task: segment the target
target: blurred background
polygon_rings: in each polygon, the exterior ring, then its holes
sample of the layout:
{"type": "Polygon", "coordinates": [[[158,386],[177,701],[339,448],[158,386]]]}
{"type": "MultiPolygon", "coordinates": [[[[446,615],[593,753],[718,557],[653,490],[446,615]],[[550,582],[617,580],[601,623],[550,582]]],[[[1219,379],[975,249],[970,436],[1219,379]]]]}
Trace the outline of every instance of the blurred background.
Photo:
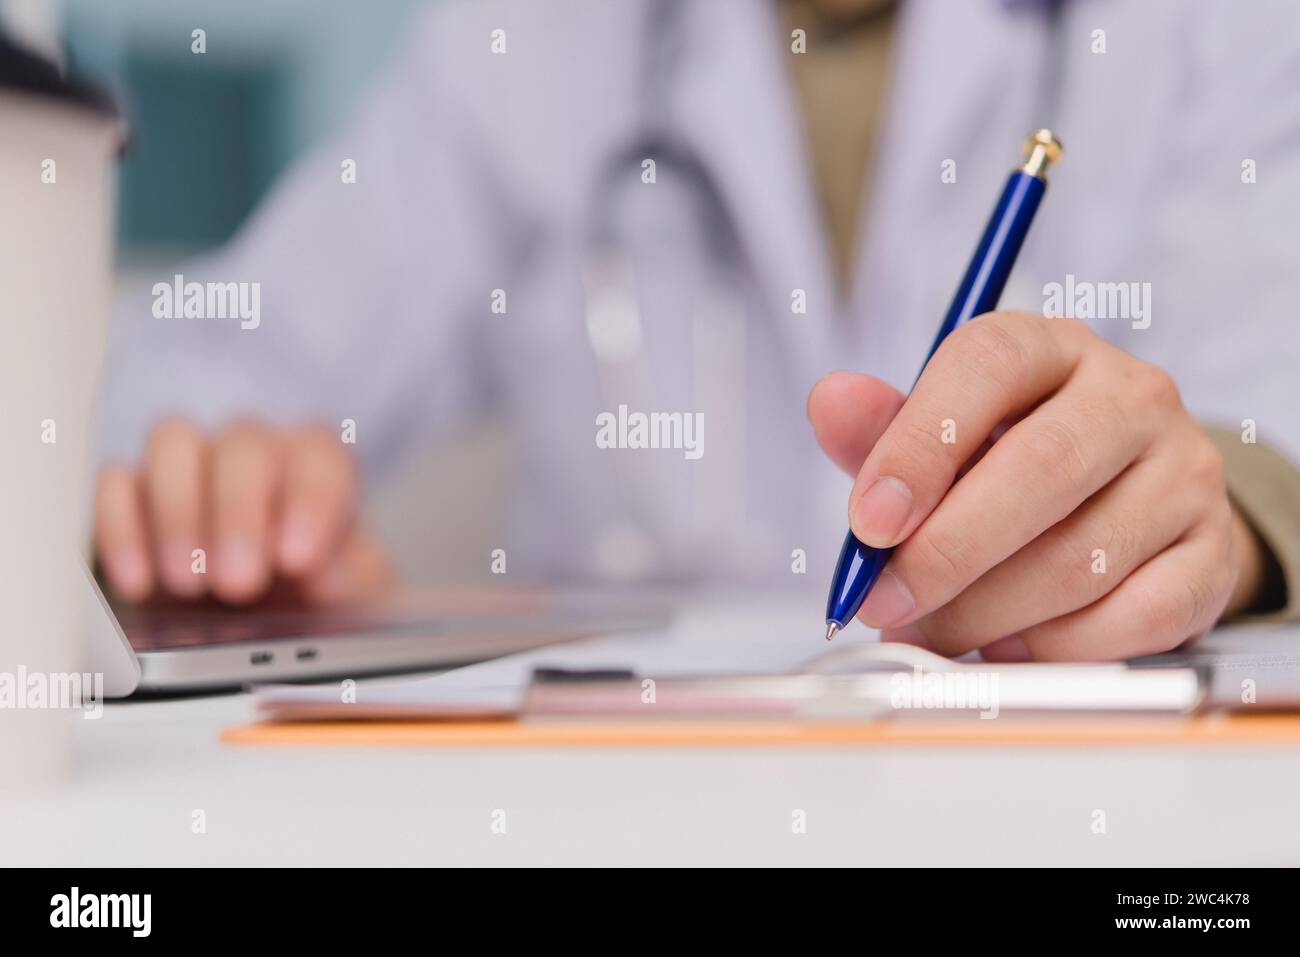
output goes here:
{"type": "MultiPolygon", "coordinates": [[[[378,4],[293,0],[63,0],[57,17],[46,16],[50,26],[63,31],[72,68],[112,90],[128,113],[132,140],[120,172],[119,251],[124,266],[142,259],[194,254],[228,239],[276,179],[297,157],[332,133],[349,117],[398,42],[403,28],[423,0],[384,0],[378,4]],[[209,51],[197,62],[190,50],[194,29],[206,30],[209,51]]],[[[9,0],[11,7],[60,8],[59,0],[9,0]]]]}
{"type": "MultiPolygon", "coordinates": [[[[0,0],[0,19],[11,35],[112,93],[127,115],[130,143],[120,165],[117,272],[119,287],[157,279],[185,260],[227,241],[293,162],[339,130],[354,115],[387,62],[401,51],[402,36],[411,19],[435,0],[0,0]],[[194,29],[206,31],[207,53],[199,59],[190,52],[194,29]]],[[[503,426],[489,421],[447,446],[415,458],[368,496],[371,522],[391,549],[401,577],[415,583],[488,578],[488,562],[465,562],[464,554],[488,555],[496,539],[498,505],[508,493],[509,439],[503,426]],[[458,505],[451,515],[428,507],[431,488],[458,505]]]]}

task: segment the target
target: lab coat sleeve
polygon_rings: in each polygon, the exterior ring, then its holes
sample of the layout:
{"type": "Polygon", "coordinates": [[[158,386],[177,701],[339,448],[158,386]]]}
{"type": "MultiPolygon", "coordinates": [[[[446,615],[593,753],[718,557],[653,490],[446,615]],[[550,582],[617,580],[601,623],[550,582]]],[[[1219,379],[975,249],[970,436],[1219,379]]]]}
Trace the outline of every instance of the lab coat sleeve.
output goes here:
{"type": "Polygon", "coordinates": [[[241,416],[284,424],[313,422],[343,432],[345,419],[355,423],[356,450],[367,472],[387,464],[417,437],[426,439],[474,414],[489,396],[480,331],[490,316],[492,289],[504,285],[498,234],[508,229],[487,158],[477,150],[471,97],[475,78],[440,50],[451,41],[437,16],[424,22],[410,51],[370,97],[356,123],[290,171],[227,247],[206,258],[157,271],[122,293],[116,306],[100,405],[101,461],[138,460],[152,424],[166,415],[185,415],[210,430],[241,416]],[[154,285],[172,283],[179,272],[186,282],[257,283],[261,313],[255,318],[158,318],[154,285]],[[355,162],[355,183],[345,182],[348,163],[355,162]]]}

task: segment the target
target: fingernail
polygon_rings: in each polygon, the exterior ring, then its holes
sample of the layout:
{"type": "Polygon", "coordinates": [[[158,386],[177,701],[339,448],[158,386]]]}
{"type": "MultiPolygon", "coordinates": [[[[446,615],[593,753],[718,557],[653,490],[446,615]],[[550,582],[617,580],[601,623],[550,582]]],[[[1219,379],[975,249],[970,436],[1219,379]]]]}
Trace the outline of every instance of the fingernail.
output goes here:
{"type": "Polygon", "coordinates": [[[1027,644],[1023,638],[1017,635],[1012,635],[997,640],[981,648],[981,656],[985,661],[1001,663],[1008,663],[1027,662],[1032,660],[1027,644]]]}
{"type": "Polygon", "coordinates": [[[878,579],[861,608],[858,616],[864,623],[877,628],[886,628],[900,621],[916,608],[916,603],[910,591],[902,581],[887,568],[878,579]]]}
{"type": "Polygon", "coordinates": [[[913,497],[908,485],[896,478],[887,476],[876,480],[858,502],[853,523],[853,531],[864,544],[879,548],[894,545],[912,511],[913,497]]]}

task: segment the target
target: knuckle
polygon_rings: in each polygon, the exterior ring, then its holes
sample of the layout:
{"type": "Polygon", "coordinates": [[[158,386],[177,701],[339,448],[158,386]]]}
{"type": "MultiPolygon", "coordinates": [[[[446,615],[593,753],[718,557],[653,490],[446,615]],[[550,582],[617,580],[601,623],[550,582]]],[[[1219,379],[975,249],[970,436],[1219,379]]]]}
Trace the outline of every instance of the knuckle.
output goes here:
{"type": "Polygon", "coordinates": [[[1215,490],[1220,491],[1225,488],[1226,470],[1225,461],[1222,452],[1208,439],[1203,436],[1193,451],[1189,471],[1191,476],[1215,490]]]}
{"type": "Polygon", "coordinates": [[[926,414],[922,417],[910,418],[901,424],[901,433],[896,440],[889,443],[881,463],[880,474],[898,476],[913,488],[933,483],[935,476],[950,474],[955,467],[952,453],[942,440],[942,418],[926,414]]]}
{"type": "Polygon", "coordinates": [[[1141,406],[1165,409],[1181,406],[1181,398],[1179,390],[1173,377],[1159,367],[1144,363],[1140,363],[1134,376],[1134,381],[1131,386],[1135,398],[1141,406]]]}
{"type": "Polygon", "coordinates": [[[1079,419],[1081,428],[1086,429],[1090,435],[1101,435],[1112,437],[1114,441],[1126,445],[1133,428],[1130,418],[1114,393],[1109,390],[1102,390],[1075,397],[1069,404],[1070,411],[1079,419]]]}
{"type": "Polygon", "coordinates": [[[973,567],[976,547],[968,536],[940,529],[927,529],[923,525],[904,546],[907,560],[905,564],[917,569],[917,574],[905,576],[908,581],[939,583],[939,591],[946,591],[965,585],[969,567],[973,567]]]}
{"type": "MultiPolygon", "coordinates": [[[[1135,516],[1116,516],[1112,521],[1105,539],[1095,547],[1102,549],[1106,557],[1107,573],[1125,575],[1140,565],[1143,554],[1143,521],[1135,516]]],[[[1101,574],[1095,575],[1090,574],[1091,578],[1104,580],[1106,576],[1101,574]]]]}
{"type": "Polygon", "coordinates": [[[1093,572],[1093,551],[1099,547],[1106,553],[1108,571],[1114,558],[1111,551],[1112,543],[1094,543],[1086,541],[1076,532],[1061,525],[1057,525],[1042,533],[1041,539],[1046,546],[1047,559],[1043,563],[1042,569],[1046,582],[1053,593],[1057,595],[1094,597],[1105,588],[1104,575],[1093,572]]]}
{"type": "Polygon", "coordinates": [[[949,352],[982,379],[988,379],[1009,390],[1023,376],[1028,364],[1028,357],[1023,337],[1014,334],[1009,327],[1009,322],[1001,317],[990,317],[967,324],[946,341],[952,344],[949,352]]]}
{"type": "Polygon", "coordinates": [[[1026,452],[1028,474],[1050,486],[1065,484],[1071,486],[1084,482],[1089,474],[1089,462],[1077,426],[1059,417],[1045,417],[1027,431],[1024,439],[1026,452]]]}
{"type": "Polygon", "coordinates": [[[1141,592],[1136,603],[1133,622],[1137,631],[1138,649],[1141,653],[1153,653],[1175,647],[1184,637],[1191,618],[1185,614],[1184,596],[1179,591],[1147,588],[1141,592]]]}
{"type": "Polygon", "coordinates": [[[1181,613],[1177,618],[1180,629],[1175,641],[1180,642],[1190,636],[1203,622],[1207,624],[1213,617],[1217,617],[1217,605],[1220,595],[1219,583],[1222,577],[1217,573],[1210,576],[1202,575],[1190,575],[1184,581],[1183,591],[1185,598],[1181,613]]]}
{"type": "Polygon", "coordinates": [[[1182,577],[1178,587],[1148,588],[1144,590],[1138,603],[1135,623],[1139,629],[1140,649],[1141,653],[1155,653],[1176,647],[1210,624],[1217,615],[1221,599],[1226,599],[1219,588],[1219,575],[1190,574],[1182,577]]]}

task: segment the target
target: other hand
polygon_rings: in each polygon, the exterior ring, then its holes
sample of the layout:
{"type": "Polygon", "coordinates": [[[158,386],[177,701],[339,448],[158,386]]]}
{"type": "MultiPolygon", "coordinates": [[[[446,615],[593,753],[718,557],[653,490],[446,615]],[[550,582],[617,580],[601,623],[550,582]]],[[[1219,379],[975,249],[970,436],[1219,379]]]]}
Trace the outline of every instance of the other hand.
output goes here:
{"type": "Polygon", "coordinates": [[[160,596],[195,599],[209,594],[227,603],[242,604],[258,600],[277,582],[291,583],[307,600],[332,601],[356,598],[382,587],[389,579],[388,567],[376,543],[359,528],[356,513],[358,485],[353,457],[336,435],[317,428],[280,429],[249,421],[236,422],[211,438],[185,419],[168,419],[153,428],[142,463],[106,466],[97,479],[94,522],[97,554],[110,585],[124,598],[135,601],[160,596]]]}

